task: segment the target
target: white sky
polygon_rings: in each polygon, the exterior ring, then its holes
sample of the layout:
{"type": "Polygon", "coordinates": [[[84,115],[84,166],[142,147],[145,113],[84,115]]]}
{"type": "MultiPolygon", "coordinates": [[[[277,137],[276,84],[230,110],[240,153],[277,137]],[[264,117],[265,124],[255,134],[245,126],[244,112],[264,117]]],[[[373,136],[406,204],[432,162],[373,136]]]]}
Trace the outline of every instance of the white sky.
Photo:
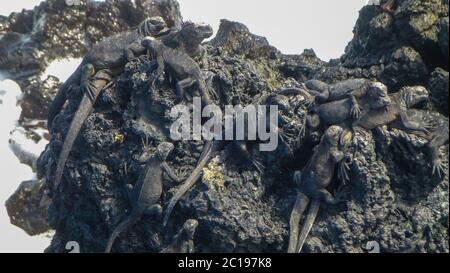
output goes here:
{"type": "MultiPolygon", "coordinates": [[[[197,22],[205,22],[211,24],[216,31],[222,18],[241,22],[247,25],[252,33],[267,37],[270,43],[286,54],[299,54],[306,48],[313,48],[318,56],[324,60],[340,57],[343,53],[346,45],[353,37],[352,31],[358,16],[358,12],[369,0],[179,0],[183,18],[197,22]]],[[[42,0],[14,0],[0,5],[0,14],[7,15],[14,11],[19,11],[23,8],[32,8],[42,0]]]]}

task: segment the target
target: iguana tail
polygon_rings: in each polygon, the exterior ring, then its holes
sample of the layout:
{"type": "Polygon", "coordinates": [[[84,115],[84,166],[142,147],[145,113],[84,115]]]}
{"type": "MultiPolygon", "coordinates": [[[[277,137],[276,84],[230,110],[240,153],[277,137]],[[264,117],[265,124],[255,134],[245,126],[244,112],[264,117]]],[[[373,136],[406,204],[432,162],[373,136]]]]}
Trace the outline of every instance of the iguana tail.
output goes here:
{"type": "Polygon", "coordinates": [[[135,224],[140,218],[142,214],[139,210],[135,209],[133,209],[130,215],[126,216],[126,218],[119,223],[112,233],[107,243],[106,250],[105,248],[105,253],[110,253],[114,243],[117,238],[120,234],[122,232],[128,228],[129,227],[135,224]]]}
{"type": "Polygon", "coordinates": [[[80,82],[81,78],[81,74],[82,64],[80,64],[76,70],[60,87],[55,97],[51,103],[49,107],[47,121],[47,127],[50,132],[52,131],[52,124],[54,119],[61,111],[64,105],[67,100],[67,93],[71,85],[75,84],[80,82]]]}
{"type": "Polygon", "coordinates": [[[208,141],[205,145],[199,161],[197,165],[191,174],[187,179],[183,185],[176,191],[174,195],[171,199],[166,210],[163,221],[163,226],[166,226],[171,213],[177,203],[182,196],[190,189],[191,189],[200,177],[203,169],[208,163],[214,150],[214,141],[208,141]]]}
{"type": "Polygon", "coordinates": [[[316,216],[317,216],[320,205],[320,200],[318,199],[314,199],[311,203],[306,219],[300,234],[299,237],[297,248],[297,253],[300,253],[302,249],[308,235],[314,223],[316,216]]]}
{"type": "Polygon", "coordinates": [[[309,198],[304,194],[300,192],[297,195],[296,201],[291,213],[290,222],[290,235],[289,240],[288,253],[296,253],[299,231],[298,229],[300,220],[309,202],[309,198]]]}
{"type": "Polygon", "coordinates": [[[85,93],[83,98],[73,119],[70,125],[69,130],[64,141],[63,146],[58,159],[55,175],[54,185],[53,186],[55,191],[57,190],[61,181],[65,165],[73,145],[82,127],[84,122],[87,118],[93,111],[93,103],[85,93]]]}

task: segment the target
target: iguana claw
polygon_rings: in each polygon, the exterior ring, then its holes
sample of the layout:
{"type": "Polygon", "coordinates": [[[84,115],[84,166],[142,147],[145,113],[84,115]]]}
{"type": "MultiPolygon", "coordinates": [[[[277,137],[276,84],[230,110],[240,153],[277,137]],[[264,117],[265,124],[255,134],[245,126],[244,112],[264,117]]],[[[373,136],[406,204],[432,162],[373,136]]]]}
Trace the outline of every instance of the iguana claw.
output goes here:
{"type": "Polygon", "coordinates": [[[92,103],[95,102],[97,95],[97,90],[95,86],[92,81],[87,81],[86,83],[82,84],[81,88],[83,93],[86,94],[92,103]]]}
{"type": "Polygon", "coordinates": [[[262,174],[263,172],[264,174],[265,166],[257,159],[253,159],[252,162],[253,166],[257,169],[258,173],[262,174]]]}
{"type": "Polygon", "coordinates": [[[344,202],[350,194],[351,193],[347,186],[340,186],[336,191],[334,196],[335,202],[336,204],[344,202]]]}
{"type": "Polygon", "coordinates": [[[432,171],[432,175],[433,175],[437,174],[439,177],[443,177],[443,174],[445,171],[444,165],[441,160],[435,160],[432,165],[433,165],[432,171]]]}
{"type": "Polygon", "coordinates": [[[352,107],[350,111],[352,117],[355,118],[359,118],[361,114],[362,109],[359,105],[356,105],[352,106],[352,107]]]}
{"type": "Polygon", "coordinates": [[[350,178],[348,172],[350,169],[349,163],[345,160],[344,160],[339,163],[338,176],[339,180],[341,180],[345,186],[347,184],[346,182],[350,180],[350,178]]]}

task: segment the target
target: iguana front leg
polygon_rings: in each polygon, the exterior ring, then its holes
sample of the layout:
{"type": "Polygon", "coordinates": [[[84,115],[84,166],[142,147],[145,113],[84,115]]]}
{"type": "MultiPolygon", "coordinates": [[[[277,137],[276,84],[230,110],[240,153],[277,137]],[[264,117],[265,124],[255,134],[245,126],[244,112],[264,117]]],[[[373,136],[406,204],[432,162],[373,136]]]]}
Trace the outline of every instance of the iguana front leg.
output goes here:
{"type": "Polygon", "coordinates": [[[94,100],[95,102],[96,94],[96,90],[95,86],[92,81],[91,81],[95,74],[95,69],[93,65],[91,64],[87,64],[82,67],[81,78],[80,87],[83,93],[87,95],[93,104],[94,100]]]}
{"type": "Polygon", "coordinates": [[[402,111],[400,114],[401,122],[405,128],[405,129],[413,131],[422,132],[426,134],[431,134],[430,129],[432,129],[434,128],[430,125],[423,126],[423,125],[418,122],[411,121],[406,114],[402,111]]]}
{"type": "Polygon", "coordinates": [[[176,91],[178,96],[182,99],[189,100],[188,96],[187,95],[186,89],[194,85],[195,83],[195,81],[191,78],[187,78],[177,82],[176,87],[176,91]]]}
{"type": "Polygon", "coordinates": [[[355,95],[353,94],[349,94],[349,98],[351,102],[351,106],[350,113],[353,118],[359,118],[361,114],[362,110],[361,106],[359,104],[355,95]]]}
{"type": "Polygon", "coordinates": [[[134,42],[128,46],[124,51],[124,53],[125,57],[128,62],[134,59],[138,56],[143,54],[148,50],[143,46],[142,46],[141,42],[134,42]]]}

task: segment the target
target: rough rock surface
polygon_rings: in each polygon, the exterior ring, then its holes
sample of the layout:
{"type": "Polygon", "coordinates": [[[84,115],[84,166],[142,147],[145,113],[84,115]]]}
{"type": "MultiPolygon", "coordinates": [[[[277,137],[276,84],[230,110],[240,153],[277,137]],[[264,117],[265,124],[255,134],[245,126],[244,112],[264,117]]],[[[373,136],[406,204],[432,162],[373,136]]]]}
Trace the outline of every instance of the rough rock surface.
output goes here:
{"type": "MultiPolygon", "coordinates": [[[[249,104],[283,87],[294,87],[311,78],[333,83],[350,78],[363,77],[381,81],[389,86],[391,93],[406,85],[427,85],[433,98],[420,108],[448,115],[448,103],[440,99],[448,94],[448,57],[448,33],[448,0],[399,0],[399,8],[393,15],[385,13],[377,6],[367,6],[362,9],[355,30],[355,36],[340,59],[326,63],[317,58],[311,49],[300,55],[284,55],[270,45],[266,39],[252,34],[244,25],[224,20],[215,39],[207,43],[208,57],[202,65],[210,76],[208,83],[218,94],[215,102],[220,105],[231,104],[249,104]]],[[[67,241],[78,241],[83,252],[103,252],[108,235],[129,208],[124,188],[125,183],[134,183],[142,170],[137,160],[142,151],[142,139],[148,139],[153,147],[161,141],[170,141],[169,130],[172,120],[169,115],[175,97],[173,84],[168,80],[157,84],[154,88],[149,86],[155,64],[148,56],[142,56],[126,65],[126,69],[101,96],[95,106],[95,113],[88,118],[69,158],[60,191],[51,193],[53,200],[49,212],[49,224],[57,231],[47,252],[63,252],[67,241]]],[[[335,207],[323,206],[304,247],[305,252],[364,252],[366,244],[371,241],[379,242],[382,252],[449,252],[448,237],[449,214],[448,163],[448,144],[439,151],[445,166],[445,177],[433,176],[424,151],[425,140],[385,126],[371,131],[357,131],[351,147],[353,152],[349,185],[351,194],[345,203],[335,207]]],[[[305,137],[297,137],[302,117],[307,113],[303,107],[293,110],[295,103],[304,100],[302,96],[287,97],[287,111],[280,108],[280,115],[290,122],[285,126],[289,132],[286,143],[271,153],[259,152],[255,143],[248,142],[250,153],[267,167],[261,174],[248,162],[236,157],[229,145],[219,152],[206,169],[203,179],[176,206],[167,228],[162,228],[160,218],[145,217],[136,225],[121,234],[112,250],[119,252],[157,252],[165,247],[187,219],[197,219],[199,224],[194,243],[198,252],[286,252],[289,216],[296,196],[296,187],[292,179],[293,171],[302,169],[311,155],[313,146],[318,142],[321,132],[306,132],[305,137]]],[[[46,176],[47,185],[52,187],[52,175],[46,175],[47,164],[56,161],[67,129],[80,100],[80,91],[70,94],[70,101],[55,123],[55,133],[38,163],[40,177],[46,176]]],[[[177,141],[167,163],[178,172],[193,170],[201,151],[203,142],[177,141]]],[[[167,185],[160,203],[165,207],[177,185],[167,185]]],[[[10,21],[0,26],[11,27],[10,21]]]]}
{"type": "Polygon", "coordinates": [[[46,184],[41,180],[35,180],[31,181],[23,181],[14,194],[6,201],[5,205],[12,224],[21,228],[30,235],[36,235],[47,232],[50,228],[47,220],[48,218],[48,209],[52,201],[49,196],[46,184]]]}

